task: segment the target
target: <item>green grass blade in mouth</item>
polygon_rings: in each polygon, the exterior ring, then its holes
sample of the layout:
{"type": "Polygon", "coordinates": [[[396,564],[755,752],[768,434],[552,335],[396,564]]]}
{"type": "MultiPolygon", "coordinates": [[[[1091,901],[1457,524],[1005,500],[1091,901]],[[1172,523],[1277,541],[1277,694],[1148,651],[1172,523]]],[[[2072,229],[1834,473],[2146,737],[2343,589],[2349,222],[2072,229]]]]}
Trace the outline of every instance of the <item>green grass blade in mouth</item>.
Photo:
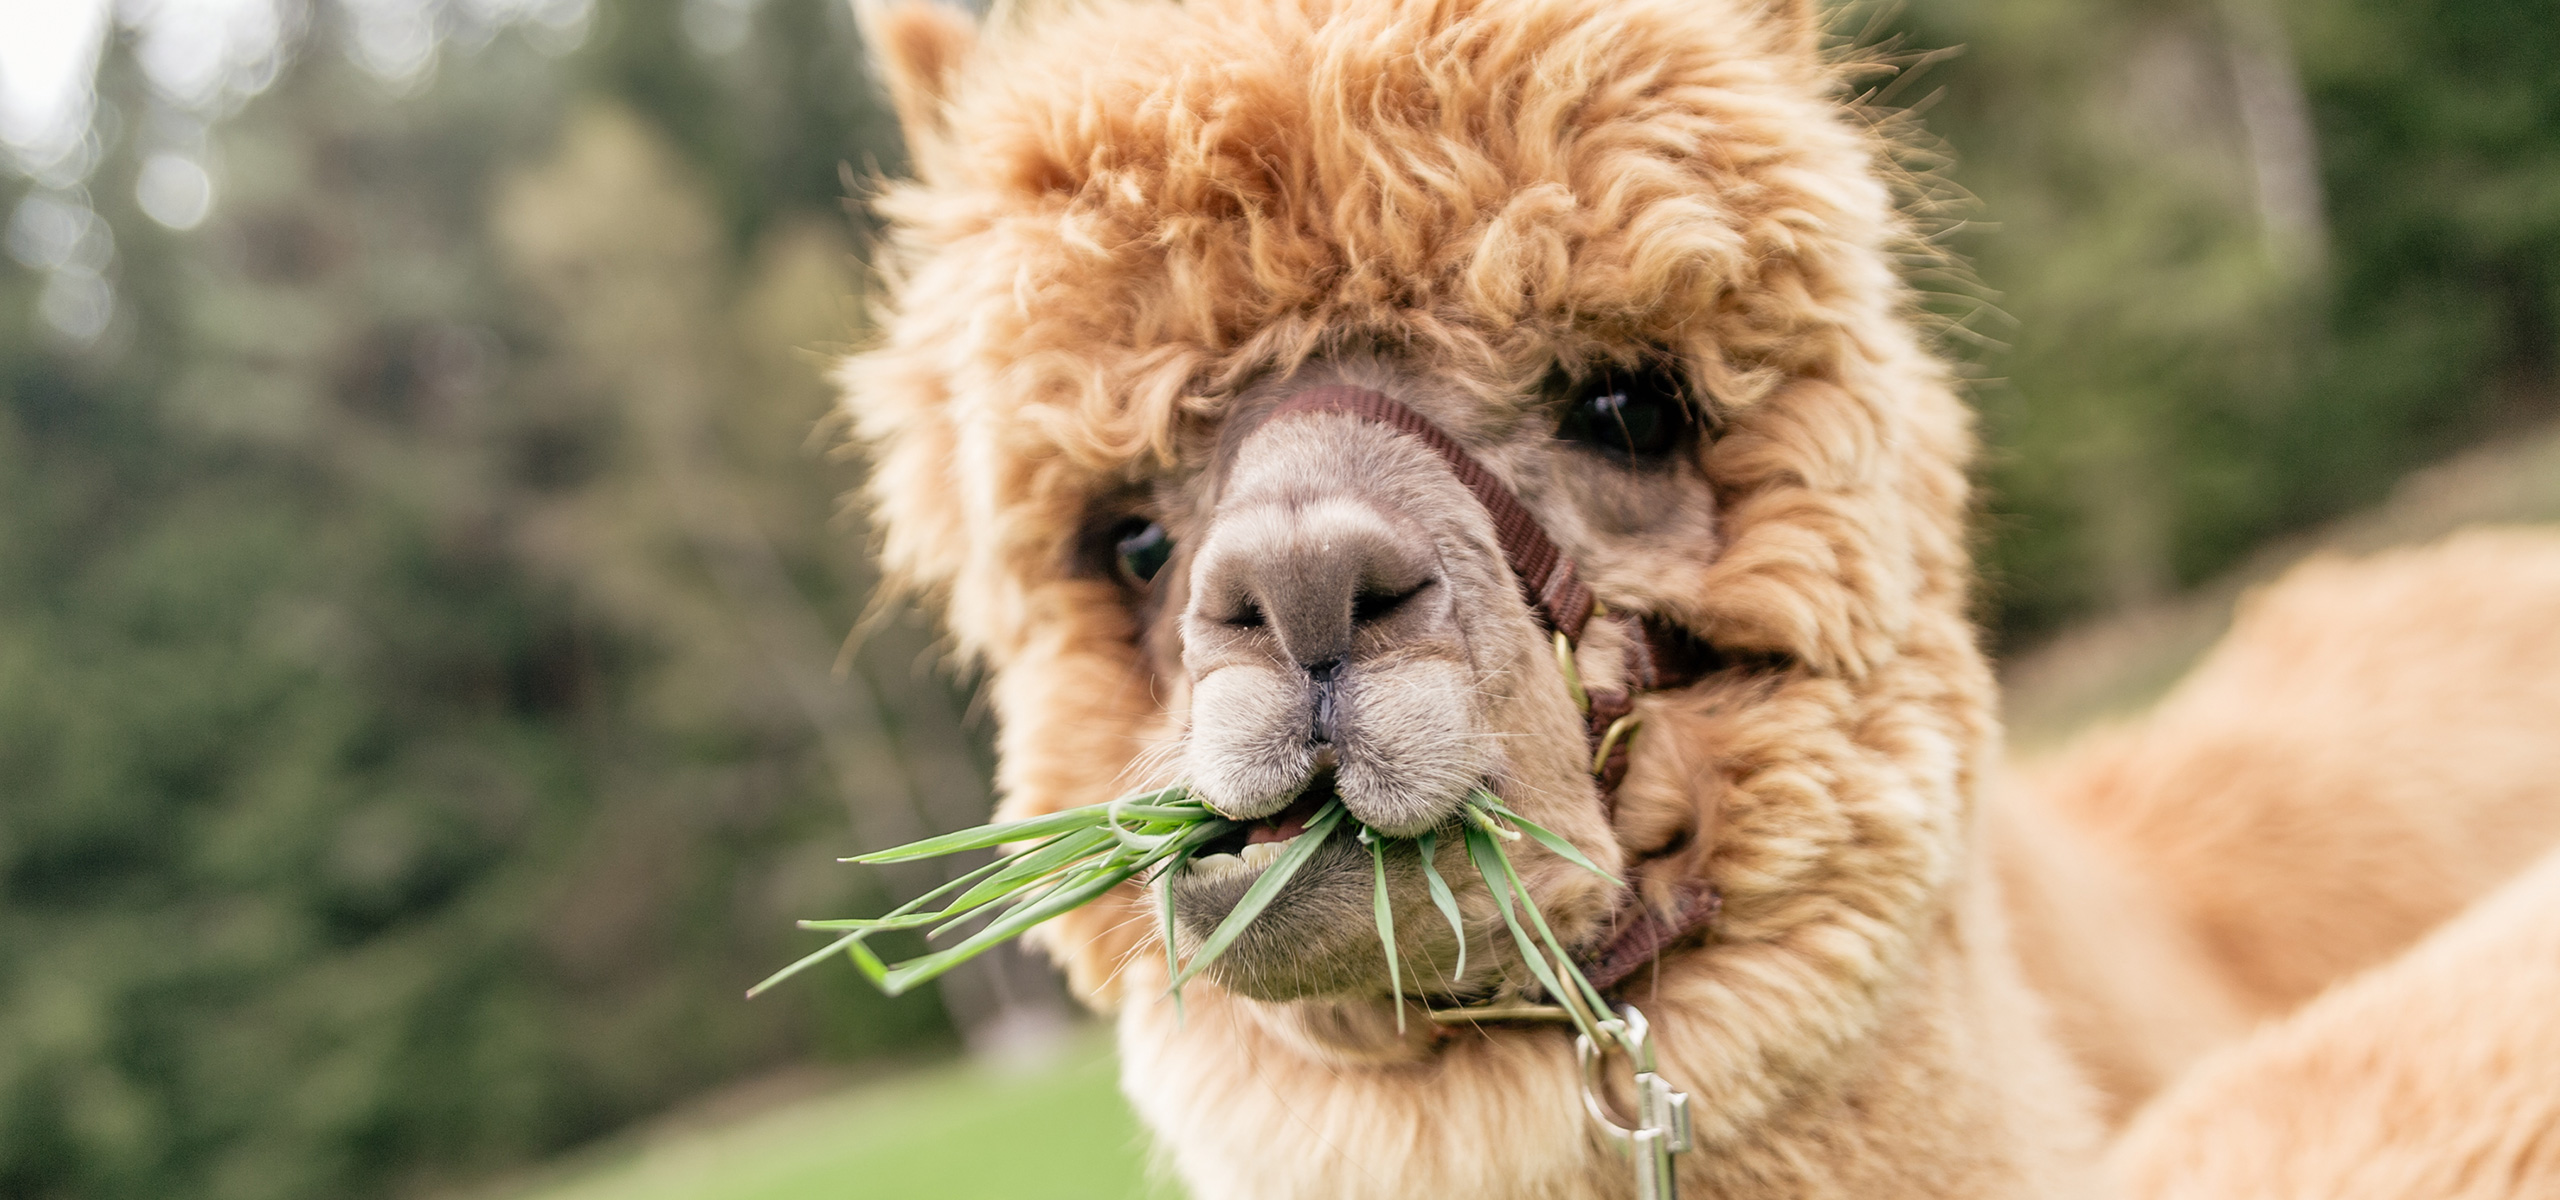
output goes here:
{"type": "MultiPolygon", "coordinates": [[[[874,933],[892,929],[906,929],[929,923],[943,921],[953,916],[952,907],[933,912],[908,912],[896,911],[881,918],[807,922],[801,922],[802,927],[816,929],[851,929],[851,932],[785,967],[748,989],[746,996],[751,999],[807,969],[840,950],[847,951],[868,977],[890,995],[896,995],[903,987],[892,990],[888,980],[898,970],[888,967],[862,943],[863,939],[874,933]]],[[[925,956],[901,967],[957,953],[958,957],[941,969],[946,970],[989,948],[1001,937],[970,948],[979,938],[972,939],[939,954],[925,956]]],[[[974,876],[989,874],[1005,864],[1005,859],[980,869],[901,907],[901,909],[911,909],[932,898],[937,894],[966,883],[974,876]]],[[[1070,881],[1061,881],[1033,901],[1054,895],[1070,881]]],[[[1024,930],[1037,923],[1036,919],[1023,925],[1024,930]]],[[[1017,903],[1016,910],[1023,906],[1017,903]]],[[[1112,864],[1106,863],[1104,870],[1112,864]]]]}
{"type": "Polygon", "coordinates": [[[745,993],[746,999],[752,999],[839,951],[855,944],[872,930],[865,929],[846,935],[781,969],[749,988],[745,993]]]}
{"type": "Polygon", "coordinates": [[[1551,996],[1564,995],[1561,985],[1536,942],[1520,923],[1515,911],[1513,898],[1502,877],[1502,861],[1498,843],[1481,829],[1468,828],[1464,830],[1467,848],[1482,880],[1495,899],[1499,913],[1535,977],[1551,996]]]}
{"type": "Polygon", "coordinates": [[[957,916],[1024,890],[1047,876],[1067,868],[1112,844],[1111,831],[1095,828],[1063,834],[1033,849],[1002,861],[1002,869],[962,895],[939,914],[946,917],[957,916]]]}
{"type": "Polygon", "coordinates": [[[873,864],[898,863],[999,846],[1010,842],[1027,841],[1101,825],[1108,817],[1104,807],[1097,805],[1065,810],[1014,822],[985,825],[869,854],[841,859],[848,863],[873,864]]]}
{"type": "Polygon", "coordinates": [[[760,982],[747,993],[755,996],[842,950],[875,985],[894,995],[935,977],[1035,925],[1085,904],[1170,857],[1187,857],[1202,844],[1234,828],[1178,786],[1129,797],[1112,805],[1092,805],[1013,822],[986,825],[842,861],[866,863],[904,862],[1029,840],[1038,844],[962,874],[880,917],[800,922],[806,928],[849,932],[760,982]],[[876,932],[940,925],[929,937],[982,908],[1004,901],[1012,902],[983,929],[952,947],[892,966],[882,961],[862,940],[876,932]],[[962,894],[938,910],[929,906],[956,891],[962,894]],[[1140,846],[1122,845],[1123,836],[1140,834],[1140,846]]]}
{"type": "Polygon", "coordinates": [[[1092,901],[1136,875],[1141,867],[1125,860],[1115,859],[1075,872],[1039,897],[1007,911],[981,930],[951,948],[916,958],[887,969],[875,981],[883,991],[893,997],[936,977],[1045,921],[1092,901]]]}
{"type": "Polygon", "coordinates": [[[1188,824],[1216,814],[1198,801],[1176,804],[1130,802],[1114,802],[1108,810],[1110,816],[1118,820],[1165,824],[1188,824]]]}
{"type": "MultiPolygon", "coordinates": [[[[1605,1006],[1586,1010],[1583,994],[1590,989],[1567,957],[1558,952],[1556,961],[1582,985],[1580,990],[1568,991],[1536,940],[1520,923],[1514,907],[1514,892],[1506,883],[1511,877],[1508,861],[1494,837],[1478,827],[1464,828],[1468,850],[1526,964],[1548,995],[1567,1010],[1579,1030],[1598,1041],[1607,1035],[1593,1024],[1591,1012],[1608,1012],[1605,1006]]],[[[1536,913],[1534,902],[1522,888],[1517,894],[1518,902],[1536,913]]]]}
{"type": "Polygon", "coordinates": [[[806,919],[795,922],[798,928],[815,931],[849,931],[882,932],[915,929],[943,921],[946,913],[938,911],[871,918],[806,919]]]}
{"type": "Polygon", "coordinates": [[[921,911],[930,902],[958,889],[979,883],[1002,871],[1007,861],[998,860],[963,874],[876,918],[804,920],[797,923],[800,928],[823,931],[854,930],[853,936],[842,938],[786,967],[750,988],[745,995],[751,999],[871,932],[917,928],[943,920],[949,910],[921,911]]]}
{"type": "Polygon", "coordinates": [[[1344,810],[1338,800],[1328,800],[1302,832],[1257,878],[1171,984],[1177,989],[1216,960],[1242,933],[1317,850],[1343,818],[1344,810]]]}
{"type": "MultiPolygon", "coordinates": [[[[1174,878],[1194,857],[1196,846],[1184,846],[1176,851],[1167,861],[1159,876],[1160,928],[1166,956],[1169,980],[1179,980],[1181,969],[1177,947],[1174,878]]],[[[1183,1003],[1181,987],[1177,983],[1169,987],[1178,1023],[1183,1018],[1183,1003]]]]}
{"type": "MultiPolygon", "coordinates": [[[[882,970],[875,982],[893,995],[938,975],[1039,924],[1100,898],[1107,891],[1176,857],[1186,857],[1224,832],[1220,822],[1203,822],[1168,838],[1156,848],[1144,853],[1119,848],[1072,869],[1025,881],[1011,904],[980,931],[947,950],[928,954],[882,970]]],[[[1099,846],[1115,845],[1108,830],[1096,830],[1099,846]]],[[[858,963],[868,951],[857,942],[853,948],[858,963]]],[[[942,934],[957,918],[929,932],[928,937],[942,934]]]]}
{"type": "Polygon", "coordinates": [[[883,931],[916,928],[946,921],[1036,886],[1044,877],[1064,869],[1112,844],[1109,831],[1096,828],[1056,835],[1032,849],[991,863],[882,917],[799,921],[800,928],[816,930],[870,930],[883,931]],[[969,890],[941,910],[912,911],[921,903],[962,884],[973,884],[969,890]]]}
{"type": "MultiPolygon", "coordinates": [[[[1518,897],[1532,924],[1552,954],[1562,973],[1576,985],[1581,998],[1589,1003],[1593,1013],[1605,1014],[1610,1011],[1605,1000],[1588,981],[1561,946],[1513,865],[1505,855],[1496,854],[1500,869],[1512,893],[1518,897]]],[[[1565,998],[1559,993],[1559,1003],[1565,998]]]]}
{"type": "Polygon", "coordinates": [[[1179,788],[1157,793],[1123,798],[1106,804],[1105,831],[1128,849],[1143,853],[1156,853],[1166,848],[1175,839],[1184,837],[1206,825],[1216,825],[1221,831],[1232,830],[1237,823],[1225,820],[1203,803],[1186,797],[1188,793],[1179,788]],[[1173,802],[1156,802],[1177,794],[1181,797],[1173,802]]]}
{"type": "Polygon", "coordinates": [[[1392,905],[1387,886],[1383,839],[1372,835],[1367,838],[1373,865],[1373,909],[1378,932],[1390,976],[1391,1000],[1395,1007],[1397,1028],[1400,1035],[1405,1032],[1406,1022],[1401,988],[1399,955],[1394,930],[1392,905]]]}
{"type": "Polygon", "coordinates": [[[1434,904],[1447,920],[1457,944],[1456,966],[1450,983],[1462,982],[1466,974],[1467,942],[1461,910],[1451,889],[1435,866],[1437,835],[1427,831],[1417,838],[1417,847],[1427,887],[1434,904]]]}
{"type": "Polygon", "coordinates": [[[1505,841],[1518,842],[1522,836],[1518,831],[1506,828],[1486,810],[1477,804],[1471,796],[1467,802],[1461,804],[1459,811],[1466,824],[1487,834],[1505,841]]]}
{"type": "Polygon", "coordinates": [[[1620,886],[1625,886],[1624,881],[1599,867],[1568,841],[1512,810],[1489,792],[1479,789],[1471,797],[1473,802],[1517,826],[1531,838],[1574,865],[1620,886]]]}
{"type": "MultiPolygon", "coordinates": [[[[1032,882],[1008,895],[1005,907],[992,918],[991,924],[1002,924],[1022,910],[1038,905],[1096,871],[1107,870],[1129,865],[1136,857],[1124,850],[1078,864],[1074,869],[1032,882]]],[[[940,938],[971,918],[971,913],[963,912],[952,915],[925,933],[928,938],[940,938]]]]}
{"type": "MultiPolygon", "coordinates": [[[[905,928],[939,919],[939,913],[923,911],[930,903],[961,889],[970,887],[1003,870],[1005,860],[999,859],[968,871],[942,884],[872,920],[878,922],[898,920],[900,924],[886,927],[905,928]]],[[[825,928],[835,926],[834,922],[815,924],[801,922],[803,928],[825,928]]]]}

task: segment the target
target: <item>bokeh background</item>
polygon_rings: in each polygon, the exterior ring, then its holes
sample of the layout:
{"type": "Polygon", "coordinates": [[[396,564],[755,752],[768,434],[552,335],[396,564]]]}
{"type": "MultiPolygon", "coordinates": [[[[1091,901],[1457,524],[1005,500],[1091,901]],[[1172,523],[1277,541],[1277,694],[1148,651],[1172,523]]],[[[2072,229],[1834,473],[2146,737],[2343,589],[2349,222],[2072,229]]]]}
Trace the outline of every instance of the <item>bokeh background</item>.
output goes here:
{"type": "MultiPolygon", "coordinates": [[[[915,614],[866,607],[874,577],[818,372],[863,331],[865,215],[844,200],[903,159],[841,0],[0,0],[0,1198],[1107,1196],[1151,1186],[1103,1051],[1036,963],[1010,956],[897,1002],[826,970],[748,1004],[741,988],[808,947],[790,920],[876,911],[939,877],[838,867],[834,856],[976,821],[988,807],[988,723],[915,614]]],[[[2560,30],[2548,0],[1916,0],[1840,11],[1835,25],[1899,69],[1867,77],[1877,105],[1919,113],[1937,240],[1975,268],[1925,276],[1985,419],[1982,619],[2020,692],[2026,741],[2154,690],[2211,632],[2229,592],[2308,546],[2382,544],[2478,519],[2560,519],[2560,30]]]]}

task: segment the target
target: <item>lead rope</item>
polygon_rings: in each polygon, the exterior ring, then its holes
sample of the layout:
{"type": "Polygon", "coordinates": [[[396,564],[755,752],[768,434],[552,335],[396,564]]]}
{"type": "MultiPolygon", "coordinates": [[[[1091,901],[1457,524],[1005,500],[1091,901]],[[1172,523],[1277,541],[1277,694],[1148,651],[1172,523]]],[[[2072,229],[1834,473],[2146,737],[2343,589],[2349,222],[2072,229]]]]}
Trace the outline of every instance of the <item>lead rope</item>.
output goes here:
{"type": "MultiPolygon", "coordinates": [[[[1557,665],[1584,719],[1592,750],[1590,765],[1606,815],[1614,817],[1616,790],[1626,771],[1629,746],[1641,723],[1632,708],[1637,693],[1695,682],[1695,663],[1673,649],[1682,643],[1649,621],[1610,612],[1579,579],[1577,568],[1501,481],[1429,420],[1379,391],[1349,386],[1325,386],[1296,393],[1279,403],[1268,420],[1298,413],[1336,413],[1380,424],[1418,440],[1438,454],[1484,508],[1530,607],[1552,633],[1557,665]],[[1627,636],[1623,691],[1594,693],[1585,688],[1576,659],[1577,645],[1592,620],[1615,621],[1627,636]]],[[[1585,1109],[1604,1135],[1632,1154],[1637,1200],[1677,1200],[1675,1157],[1693,1145],[1687,1098],[1658,1073],[1647,1020],[1633,1004],[1620,1003],[1610,1046],[1576,1034],[1585,1109]],[[1608,1059],[1623,1056],[1633,1074],[1634,1124],[1622,1124],[1612,1115],[1605,1080],[1608,1059]]],[[[1710,925],[1721,905],[1713,888],[1694,880],[1680,883],[1670,911],[1656,914],[1632,889],[1616,920],[1617,929],[1584,972],[1596,989],[1610,990],[1673,943],[1710,925]]],[[[1558,1005],[1500,1004],[1430,1011],[1438,1025],[1570,1020],[1570,1014],[1558,1005]]]]}

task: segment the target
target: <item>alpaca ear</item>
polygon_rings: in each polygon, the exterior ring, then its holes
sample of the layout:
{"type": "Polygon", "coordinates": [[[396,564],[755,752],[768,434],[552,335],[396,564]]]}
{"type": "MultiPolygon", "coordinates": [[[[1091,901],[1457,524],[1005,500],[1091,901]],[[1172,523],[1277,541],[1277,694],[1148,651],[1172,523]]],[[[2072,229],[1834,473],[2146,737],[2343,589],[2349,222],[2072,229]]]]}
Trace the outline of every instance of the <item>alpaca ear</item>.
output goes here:
{"type": "Polygon", "coordinates": [[[950,86],[977,41],[978,29],[970,17],[950,6],[928,0],[853,0],[854,13],[865,43],[871,48],[876,72],[886,90],[913,157],[948,131],[947,103],[950,86]]]}

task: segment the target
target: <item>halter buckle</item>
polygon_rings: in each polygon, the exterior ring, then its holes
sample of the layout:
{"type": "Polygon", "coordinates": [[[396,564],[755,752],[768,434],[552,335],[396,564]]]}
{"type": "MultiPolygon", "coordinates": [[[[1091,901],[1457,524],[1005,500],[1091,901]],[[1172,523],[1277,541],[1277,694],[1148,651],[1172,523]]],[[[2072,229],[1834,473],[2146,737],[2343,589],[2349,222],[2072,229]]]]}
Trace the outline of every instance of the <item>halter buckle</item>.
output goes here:
{"type": "Polygon", "coordinates": [[[1591,1117],[1609,1137],[1630,1147],[1634,1161],[1637,1200],[1677,1200],[1677,1183],[1674,1156],[1692,1149],[1694,1140],[1687,1095],[1672,1088],[1658,1072],[1644,1014],[1630,1004],[1617,1006],[1624,1023],[1613,1037],[1633,1071],[1636,1110],[1634,1127],[1620,1125],[1610,1110],[1602,1074],[1610,1050],[1596,1044],[1589,1035],[1578,1035],[1576,1048],[1583,1079],[1583,1100],[1591,1117]]]}

